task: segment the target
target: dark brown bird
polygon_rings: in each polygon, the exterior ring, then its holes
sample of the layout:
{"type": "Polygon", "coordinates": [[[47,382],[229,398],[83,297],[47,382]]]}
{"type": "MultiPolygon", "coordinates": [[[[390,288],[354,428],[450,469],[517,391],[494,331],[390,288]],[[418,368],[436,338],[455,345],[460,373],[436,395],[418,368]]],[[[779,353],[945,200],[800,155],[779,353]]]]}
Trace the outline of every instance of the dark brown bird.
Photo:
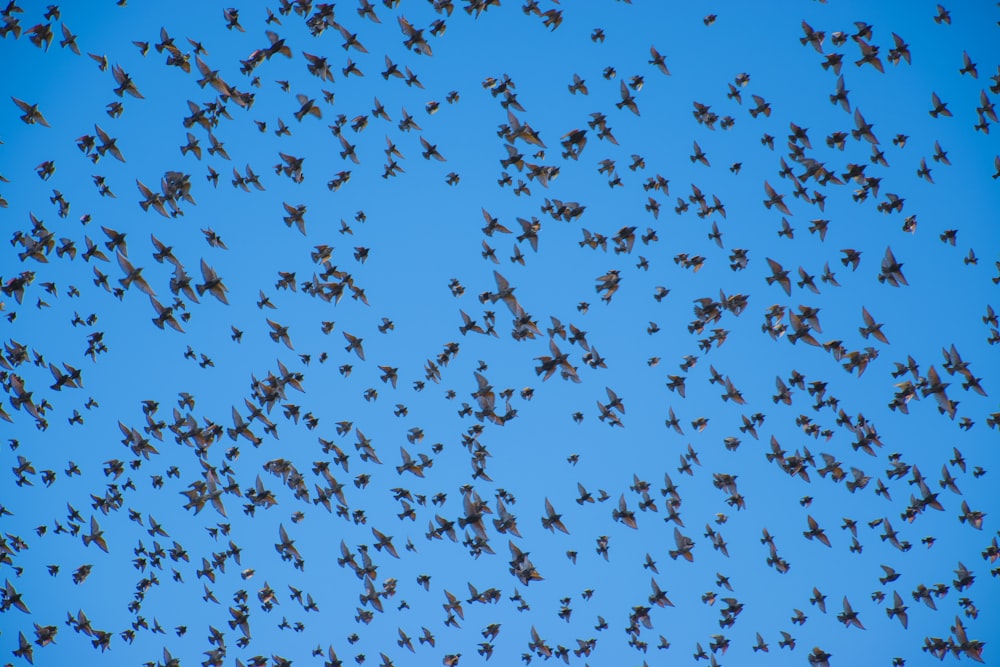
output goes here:
{"type": "Polygon", "coordinates": [[[29,125],[37,123],[45,127],[51,127],[39,110],[37,104],[29,104],[12,96],[11,98],[14,102],[24,113],[20,118],[24,122],[29,125]]]}

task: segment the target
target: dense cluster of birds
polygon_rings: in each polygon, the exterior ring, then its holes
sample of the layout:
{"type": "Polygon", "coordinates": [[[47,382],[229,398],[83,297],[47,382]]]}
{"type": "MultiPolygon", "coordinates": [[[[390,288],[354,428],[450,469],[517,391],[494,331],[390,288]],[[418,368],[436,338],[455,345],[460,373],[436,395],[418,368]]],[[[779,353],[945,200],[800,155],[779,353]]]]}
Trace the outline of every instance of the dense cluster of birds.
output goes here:
{"type": "MultiPolygon", "coordinates": [[[[976,64],[990,53],[923,53],[894,31],[840,18],[768,38],[794,50],[833,92],[818,102],[845,115],[824,142],[740,72],[706,104],[672,83],[702,55],[629,40],[632,0],[605,3],[613,22],[573,38],[612,61],[603,71],[546,72],[547,91],[534,92],[498,58],[476,63],[451,50],[455,71],[473,67],[477,85],[453,90],[419,72],[447,47],[446,30],[491,30],[491,21],[517,19],[528,47],[544,55],[545,36],[583,30],[572,2],[483,0],[291,1],[212,10],[214,25],[181,24],[104,43],[69,27],[77,17],[63,8],[10,0],[0,11],[0,55],[43,59],[49,70],[31,74],[55,88],[68,58],[83,61],[106,105],[96,119],[66,91],[44,103],[10,85],[0,140],[28,147],[0,146],[0,217],[11,240],[0,261],[0,426],[11,471],[0,506],[0,647],[14,664],[117,660],[123,651],[147,665],[478,664],[486,660],[645,665],[690,656],[711,666],[778,655],[815,666],[860,659],[865,629],[895,667],[923,657],[987,660],[977,621],[997,611],[975,601],[997,597],[1000,546],[988,520],[990,443],[1000,425],[983,376],[1000,342],[1000,322],[992,305],[975,303],[980,321],[937,321],[934,306],[884,319],[873,295],[932,289],[912,268],[958,245],[960,230],[918,220],[907,199],[953,165],[1000,180],[1000,159],[981,150],[997,120],[1000,63],[976,64]],[[848,87],[854,77],[882,75],[938,58],[977,90],[961,101],[928,88],[926,118],[967,124],[968,149],[894,132],[896,109],[869,95],[864,113],[848,87]],[[657,86],[694,116],[680,132],[691,153],[677,161],[630,128],[658,122],[657,86]],[[460,241],[407,267],[377,263],[416,226],[460,241]],[[397,222],[343,204],[386,196],[405,179],[425,178],[397,222]],[[557,279],[543,286],[524,278],[532,266],[574,276],[595,257],[607,268],[584,286],[594,305],[557,279]],[[756,153],[720,169],[718,133],[752,132],[756,153]],[[755,594],[755,578],[801,601],[776,622],[755,594]],[[934,357],[889,345],[919,327],[932,333],[934,357]],[[753,190],[728,197],[712,177],[680,186],[682,176],[706,168],[753,190]],[[631,198],[616,216],[601,213],[595,182],[631,198]],[[828,569],[808,590],[788,586],[810,559],[828,569]],[[612,457],[636,464],[630,480],[601,477],[612,457]],[[592,111],[573,128],[565,97],[590,99],[592,111]],[[897,247],[870,241],[865,229],[891,221],[897,247]],[[255,219],[233,220],[231,197],[254,197],[255,219]],[[458,119],[474,97],[500,120],[458,119]],[[170,128],[124,124],[156,112],[174,115],[170,128]],[[749,380],[759,364],[776,368],[772,391],[749,380]],[[223,59],[227,40],[257,44],[244,58],[223,59]],[[694,619],[709,608],[709,630],[667,613],[676,604],[694,619]],[[919,556],[933,548],[959,554],[950,566],[919,556]],[[180,147],[168,156],[134,147],[161,140],[180,147]],[[916,419],[933,443],[898,436],[916,419]],[[927,635],[889,634],[918,617],[927,635]],[[653,356],[629,367],[650,341],[667,339],[653,356]],[[634,443],[625,422],[657,426],[634,443]],[[680,592],[707,579],[709,591],[683,601],[680,592]],[[877,552],[880,572],[850,564],[877,552]],[[585,567],[605,568],[596,582],[573,574],[585,567]],[[782,506],[778,515],[754,513],[755,502],[782,506]],[[637,293],[652,270],[663,285],[637,293]],[[651,579],[639,592],[625,585],[633,575],[651,579]],[[425,341],[439,332],[447,339],[427,354],[425,341]],[[632,328],[622,301],[646,324],[632,328]],[[656,395],[637,378],[656,374],[656,395]],[[453,592],[455,576],[467,582],[468,594],[453,592]],[[36,145],[53,152],[33,166],[36,145]],[[922,524],[944,532],[916,538],[922,524]],[[805,236],[792,221],[811,216],[805,236]]],[[[972,249],[935,267],[950,284],[998,285],[972,249]]],[[[947,8],[913,19],[931,30],[958,30],[947,8]]],[[[710,32],[726,17],[708,14],[696,28],[710,32]]]]}

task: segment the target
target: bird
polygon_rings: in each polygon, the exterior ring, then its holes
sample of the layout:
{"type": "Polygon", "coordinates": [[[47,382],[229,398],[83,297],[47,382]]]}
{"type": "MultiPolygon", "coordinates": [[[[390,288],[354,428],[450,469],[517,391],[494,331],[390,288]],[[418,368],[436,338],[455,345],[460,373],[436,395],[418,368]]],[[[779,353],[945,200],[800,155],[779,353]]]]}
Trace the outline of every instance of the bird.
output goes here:
{"type": "Polygon", "coordinates": [[[546,515],[542,519],[542,526],[552,532],[558,530],[569,535],[569,532],[561,520],[561,515],[556,513],[550,501],[546,497],[545,504],[546,515]]]}
{"type": "MultiPolygon", "coordinates": [[[[90,544],[94,544],[100,549],[106,553],[108,552],[108,547],[106,541],[103,536],[103,529],[102,531],[95,517],[91,517],[90,524],[90,534],[82,536],[83,542],[85,546],[89,546],[90,544]]],[[[16,602],[14,606],[18,606],[16,602]]],[[[21,610],[26,611],[26,609],[21,610]]]]}
{"type": "Polygon", "coordinates": [[[365,360],[363,346],[362,348],[363,339],[352,335],[346,332],[342,332],[345,338],[348,342],[348,346],[344,349],[349,352],[353,350],[361,361],[365,360]]]}
{"type": "Polygon", "coordinates": [[[908,628],[908,618],[906,611],[908,607],[904,605],[902,599],[895,590],[893,593],[893,606],[885,609],[888,618],[898,618],[904,629],[908,628]]]}
{"type": "Polygon", "coordinates": [[[661,55],[655,47],[651,46],[649,51],[650,51],[651,60],[648,62],[658,68],[664,75],[671,75],[665,63],[665,57],[661,55]]]}
{"type": "Polygon", "coordinates": [[[420,142],[424,149],[422,153],[423,157],[428,160],[432,158],[443,162],[447,160],[437,151],[437,146],[429,143],[424,137],[420,137],[420,142]]]}
{"type": "Polygon", "coordinates": [[[940,116],[950,117],[953,115],[951,111],[947,109],[947,104],[941,101],[937,94],[932,92],[932,109],[928,112],[933,118],[937,118],[940,116]]]}
{"type": "Polygon", "coordinates": [[[871,336],[883,343],[888,344],[888,339],[881,330],[882,324],[877,324],[872,316],[865,307],[862,307],[862,316],[866,326],[858,328],[863,338],[867,338],[871,336]]]}
{"type": "Polygon", "coordinates": [[[627,85],[626,85],[624,81],[620,83],[620,89],[621,101],[615,103],[618,109],[627,108],[638,117],[640,114],[637,104],[627,85]]]}
{"type": "Polygon", "coordinates": [[[294,349],[291,342],[288,332],[288,327],[277,323],[268,318],[264,319],[271,328],[269,335],[273,341],[284,343],[287,348],[294,349]]]}
{"type": "Polygon", "coordinates": [[[836,618],[843,623],[846,627],[854,626],[863,630],[865,629],[858,617],[858,613],[853,610],[846,596],[843,599],[843,611],[836,618]]]}
{"type": "Polygon", "coordinates": [[[24,114],[19,118],[26,124],[31,125],[36,123],[45,127],[52,127],[39,110],[37,104],[30,104],[14,97],[10,97],[24,114]]]}
{"type": "Polygon", "coordinates": [[[813,517],[810,514],[807,518],[808,520],[809,530],[802,533],[809,540],[815,539],[821,543],[828,547],[832,546],[829,539],[813,517]]]}
{"type": "Polygon", "coordinates": [[[783,195],[778,194],[769,183],[765,180],[764,186],[768,199],[764,200],[764,204],[767,209],[769,209],[773,206],[786,215],[792,215],[791,212],[783,200],[783,195]]]}
{"type": "Polygon", "coordinates": [[[765,279],[769,285],[777,282],[784,290],[789,297],[791,294],[791,282],[788,276],[788,271],[784,269],[780,263],[770,258],[766,258],[773,274],[765,279]]]}
{"type": "Polygon", "coordinates": [[[211,267],[202,258],[200,266],[204,282],[195,286],[199,296],[207,292],[213,295],[221,302],[228,305],[228,300],[226,296],[228,289],[213,268],[211,267]]]}
{"type": "Polygon", "coordinates": [[[120,66],[114,65],[112,68],[113,79],[120,85],[114,91],[118,97],[122,97],[125,92],[134,97],[140,99],[144,99],[143,95],[137,89],[130,75],[125,72],[120,66]]]}

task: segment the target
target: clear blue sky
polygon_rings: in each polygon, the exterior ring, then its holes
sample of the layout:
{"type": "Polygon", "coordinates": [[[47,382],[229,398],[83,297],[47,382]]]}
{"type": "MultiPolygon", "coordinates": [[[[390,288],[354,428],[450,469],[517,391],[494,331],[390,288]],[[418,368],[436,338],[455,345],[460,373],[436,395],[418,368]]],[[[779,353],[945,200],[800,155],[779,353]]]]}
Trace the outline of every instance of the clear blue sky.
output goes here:
{"type": "Polygon", "coordinates": [[[6,64],[0,112],[0,219],[10,244],[0,247],[3,435],[2,576],[10,583],[0,617],[0,655],[15,665],[22,632],[38,665],[167,663],[212,660],[212,627],[223,635],[224,663],[323,664],[331,647],[345,664],[431,665],[461,653],[461,665],[480,664],[489,641],[494,665],[538,660],[564,646],[570,665],[694,663],[698,644],[720,664],[801,664],[829,652],[831,664],[926,664],[934,637],[994,664],[1000,597],[989,550],[997,536],[997,323],[998,179],[999,9],[993,2],[962,3],[896,2],[667,3],[654,0],[515,3],[432,2],[373,2],[374,21],[351,3],[286,11],[246,2],[235,17],[215,2],[159,4],[135,2],[66,2],[54,13],[38,2],[8,10],[0,60],[6,64]],[[469,505],[483,499],[487,552],[476,557],[462,541],[469,505]],[[168,247],[195,287],[220,277],[226,294],[171,292],[176,269],[150,238],[168,247]],[[362,575],[338,564],[342,542],[361,566],[366,548],[382,610],[374,610],[362,575]],[[343,487],[346,518],[313,502],[326,486],[322,463],[343,487]],[[105,652],[65,621],[80,610],[112,639],[105,652]],[[525,585],[512,572],[510,542],[543,577],[525,585]],[[496,530],[498,494],[517,519],[519,537],[496,530]],[[427,539],[428,524],[454,522],[458,541],[427,539]],[[691,561],[673,557],[675,528],[694,542],[691,561]],[[897,591],[907,608],[908,628],[886,614],[897,591]],[[448,593],[461,600],[464,617],[446,626],[448,593]],[[484,331],[493,311],[496,337],[463,329],[463,311],[484,331]],[[547,499],[569,533],[543,528],[547,499]],[[36,645],[36,626],[57,626],[55,644],[36,645]],[[494,603],[470,602],[470,587],[501,592],[494,603]],[[865,630],[838,621],[846,597],[865,630]],[[399,559],[378,548],[373,528],[391,538],[399,559]],[[941,584],[933,610],[913,593],[941,584]],[[516,308],[536,325],[512,336],[516,308]],[[577,484],[608,500],[580,505],[577,484]],[[200,448],[187,433],[223,429],[200,448]],[[653,604],[651,577],[674,605],[653,604]],[[398,489],[409,491],[415,522],[406,517],[398,489]],[[477,415],[490,391],[497,419],[477,415]],[[617,521],[620,497],[638,528],[617,521]],[[250,167],[263,189],[238,187],[250,167]],[[677,486],[672,521],[664,474],[677,486]],[[349,349],[346,334],[362,339],[364,359],[349,349]],[[725,628],[727,597],[742,609],[725,628]],[[547,358],[568,355],[546,381],[547,358]],[[842,262],[850,249],[862,253],[856,270],[842,262]],[[226,517],[210,501],[213,475],[226,517]],[[814,587],[826,598],[826,613],[810,602],[814,587]],[[485,228],[484,210],[511,233],[485,228]],[[416,641],[424,626],[437,637],[434,646],[416,641]],[[402,469],[404,448],[423,476],[402,469]],[[397,643],[401,631],[412,638],[415,654],[397,643]],[[344,468],[322,439],[349,456],[344,468]],[[648,627],[629,617],[649,606],[648,627]],[[249,638],[230,620],[247,615],[249,638]],[[135,270],[166,312],[158,314],[135,270]],[[92,516],[108,550],[92,540],[92,516]],[[975,579],[956,586],[962,564],[975,579]],[[80,55],[59,43],[74,34],[80,55]],[[838,101],[838,56],[846,103],[838,101]],[[86,256],[89,240],[107,257],[86,256]],[[779,567],[762,537],[772,535],[779,567]],[[672,410],[682,434],[664,424],[672,410]]]}

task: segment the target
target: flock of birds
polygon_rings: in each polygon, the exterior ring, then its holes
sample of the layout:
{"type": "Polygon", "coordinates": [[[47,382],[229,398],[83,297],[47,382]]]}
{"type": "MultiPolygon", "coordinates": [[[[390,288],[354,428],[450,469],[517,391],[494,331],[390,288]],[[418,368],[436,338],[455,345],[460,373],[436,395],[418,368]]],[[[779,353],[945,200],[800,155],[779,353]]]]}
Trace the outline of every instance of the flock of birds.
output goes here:
{"type": "MultiPolygon", "coordinates": [[[[847,84],[870,71],[886,77],[932,56],[908,45],[905,36],[858,21],[834,29],[802,22],[800,34],[772,36],[806,54],[832,93],[821,104],[844,111],[843,128],[821,139],[752,85],[748,72],[718,83],[717,99],[689,106],[690,155],[678,161],[613,126],[656,122],[658,108],[643,93],[671,82],[698,55],[626,41],[620,52],[643,56],[641,69],[569,73],[543,108],[497,60],[473,64],[490,72],[475,88],[429,90],[419,71],[461,26],[489,30],[501,0],[360,0],[356,6],[300,0],[218,11],[213,27],[177,24],[126,44],[142,67],[118,65],[123,40],[99,45],[63,10],[10,0],[0,12],[0,54],[57,62],[34,76],[55,85],[65,57],[86,62],[107,105],[95,120],[69,100],[41,103],[11,87],[1,137],[59,149],[35,166],[0,145],[0,215],[11,238],[1,263],[0,423],[12,472],[0,506],[0,647],[23,664],[108,659],[139,646],[146,666],[209,665],[477,664],[488,659],[597,664],[659,664],[688,656],[712,666],[776,655],[817,666],[859,658],[856,632],[883,633],[918,616],[941,631],[881,643],[894,667],[924,656],[987,660],[976,619],[995,613],[1000,546],[975,492],[989,496],[988,443],[1000,425],[982,375],[1000,338],[997,312],[980,303],[981,321],[934,322],[928,312],[885,322],[865,298],[874,291],[909,291],[918,259],[866,241],[863,225],[891,219],[900,239],[926,235],[904,195],[976,153],[895,132],[892,107],[860,109],[847,84]],[[466,264],[449,254],[421,258],[413,275],[365,273],[410,221],[372,220],[340,203],[354,189],[420,177],[410,146],[439,174],[411,210],[451,197],[481,220],[474,247],[456,248],[482,268],[434,286],[424,276],[466,264]],[[595,303],[522,280],[529,267],[582,255],[614,264],[585,286],[595,303]],[[631,481],[577,477],[603,446],[627,450],[628,421],[657,423],[657,442],[640,451],[631,481]],[[779,589],[810,558],[833,569],[804,592],[778,628],[762,619],[769,602],[745,596],[756,577],[779,589]],[[165,128],[181,154],[137,156],[131,146],[146,141],[117,131],[127,119],[176,107],[184,99],[181,126],[165,128]],[[934,339],[941,356],[910,355],[889,342],[913,326],[975,332],[976,350],[934,339]],[[719,165],[710,137],[767,122],[758,144],[761,161],[719,165]],[[780,366],[772,392],[747,391],[739,361],[718,361],[738,345],[780,366]],[[690,167],[754,183],[750,205],[674,175],[690,167]],[[603,194],[562,184],[595,167],[598,181],[632,198],[615,218],[594,213],[603,194]],[[637,332],[612,336],[623,299],[638,309],[677,308],[637,332]],[[855,247],[777,253],[731,246],[733,237],[764,246],[842,239],[850,227],[855,247]],[[945,446],[894,439],[898,422],[919,419],[949,435],[945,446]],[[535,470],[526,418],[565,462],[560,470],[535,470]],[[910,590],[922,549],[960,552],[952,571],[936,568],[910,590]],[[232,195],[252,197],[268,231],[225,220],[232,195]],[[862,302],[849,317],[819,315],[843,281],[862,302]],[[502,120],[446,125],[475,96],[502,120]],[[663,610],[710,607],[714,628],[696,631],[663,610]],[[786,516],[752,514],[755,501],[790,488],[808,495],[781,500],[786,516]],[[643,335],[672,338],[642,364],[621,368],[643,335]],[[438,352],[424,354],[405,329],[407,322],[448,337],[438,352]],[[593,111],[575,129],[560,109],[567,96],[591,99],[593,111]],[[844,493],[866,497],[838,528],[817,509],[851,502],[844,493]],[[257,137],[280,145],[273,167],[247,159],[257,137]],[[576,385],[591,392],[568,412],[544,401],[576,385]],[[651,268],[676,270],[675,282],[634,295],[651,268]],[[227,37],[258,45],[237,61],[215,56],[227,37]],[[914,537],[935,512],[948,512],[948,535],[914,537]],[[431,291],[448,293],[444,311],[407,315],[431,291]],[[881,573],[847,572],[865,548],[880,555],[881,573]],[[705,575],[711,588],[697,599],[681,601],[675,590],[705,575]],[[340,168],[307,198],[320,162],[339,157],[340,168]],[[611,562],[598,582],[574,577],[587,560],[611,562]],[[154,99],[146,83],[177,73],[170,98],[154,99]],[[65,606],[91,576],[93,609],[65,606]],[[351,392],[364,408],[347,415],[330,392],[351,392]],[[461,143],[486,136],[493,154],[462,154],[461,143]],[[645,373],[657,373],[659,395],[629,387],[645,373]],[[385,133],[382,165],[370,158],[367,136],[385,133]],[[872,589],[871,604],[842,589],[851,578],[872,589]],[[643,591],[625,590],[626,570],[651,579],[643,591]],[[468,597],[437,583],[451,576],[467,579],[468,597]],[[767,231],[747,234],[738,218],[767,219],[767,231]],[[374,52],[389,36],[407,59],[374,52]],[[294,123],[257,113],[270,100],[294,123]],[[147,375],[134,370],[153,356],[167,360],[147,375]],[[551,592],[555,581],[574,582],[583,593],[551,592]],[[523,377],[522,388],[493,386],[498,377],[523,377]],[[127,159],[164,169],[161,176],[128,167],[127,159]],[[796,642],[808,619],[821,639],[796,642]],[[934,152],[918,159],[904,149],[918,143],[934,152]],[[484,620],[481,630],[464,631],[465,615],[484,620]],[[922,470],[910,456],[932,460],[935,470],[922,470]],[[513,204],[524,216],[490,213],[513,204]],[[29,198],[42,181],[49,200],[29,198]],[[632,602],[610,607],[610,591],[632,602]],[[275,261],[288,246],[304,252],[275,261]]],[[[986,142],[997,119],[1000,78],[966,52],[944,55],[956,76],[982,84],[970,103],[927,92],[929,117],[970,124],[968,135],[986,142]]],[[[571,2],[525,0],[525,41],[581,28],[571,2]]],[[[614,25],[587,28],[586,49],[612,48],[611,32],[628,33],[631,0],[618,0],[614,25]]],[[[972,249],[940,270],[960,281],[998,284],[972,249]]],[[[959,229],[941,229],[924,253],[947,252],[959,242],[959,229]]],[[[956,30],[947,8],[920,20],[939,30],[956,30]]],[[[432,232],[469,227],[466,218],[434,220],[432,232]]],[[[690,95],[675,87],[670,104],[691,105],[690,95]]],[[[699,30],[726,19],[709,13],[699,30]]]]}

